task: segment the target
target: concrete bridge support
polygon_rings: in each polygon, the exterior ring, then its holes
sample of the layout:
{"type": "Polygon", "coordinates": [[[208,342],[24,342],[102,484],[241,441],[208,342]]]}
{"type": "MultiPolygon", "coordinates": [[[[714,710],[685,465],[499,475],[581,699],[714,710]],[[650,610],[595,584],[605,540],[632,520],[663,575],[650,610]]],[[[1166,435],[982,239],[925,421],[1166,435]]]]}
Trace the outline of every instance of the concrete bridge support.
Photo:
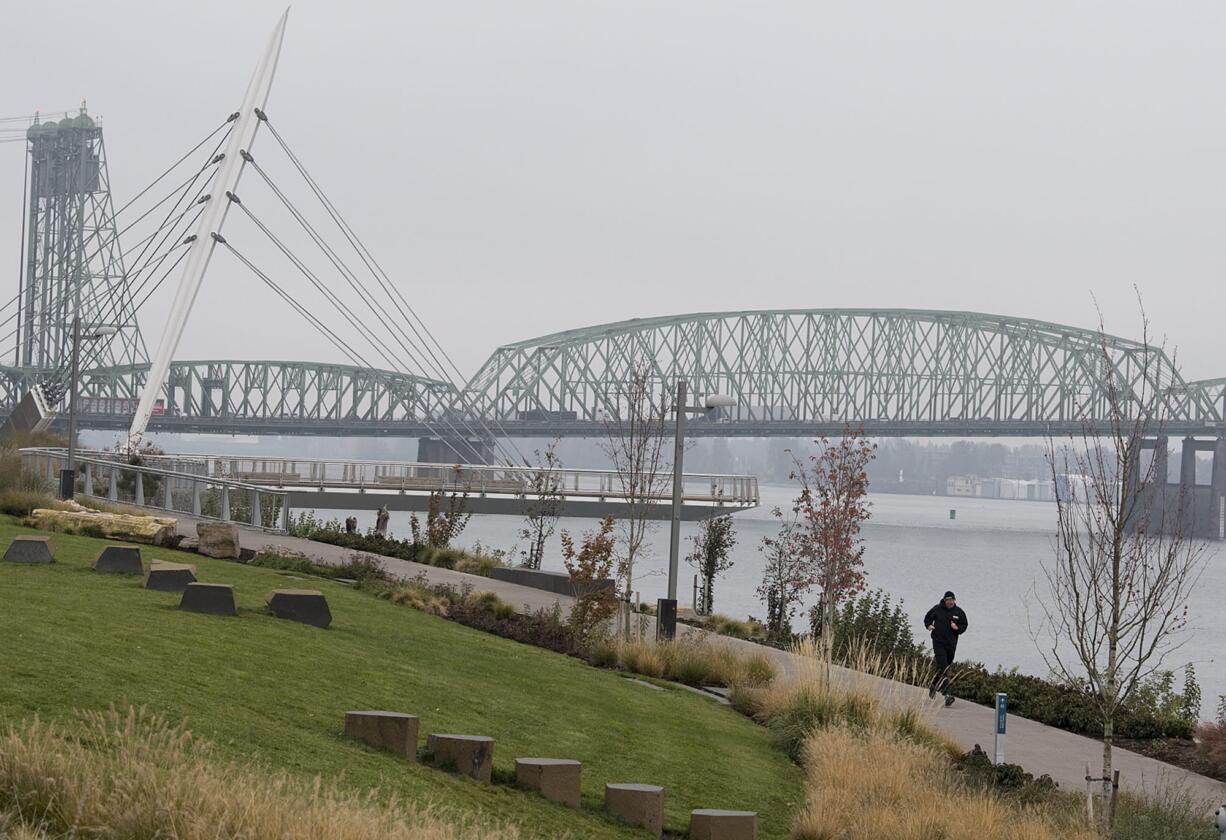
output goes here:
{"type": "Polygon", "coordinates": [[[463,437],[423,437],[418,440],[417,463],[458,464],[476,464],[483,465],[496,463],[493,441],[489,439],[463,437]]]}
{"type": "MultiPolygon", "coordinates": [[[[1180,527],[1186,536],[1199,539],[1226,540],[1226,438],[1204,440],[1190,436],[1183,439],[1180,457],[1179,482],[1171,486],[1166,481],[1168,439],[1164,435],[1142,442],[1142,447],[1154,449],[1153,481],[1145,490],[1147,496],[1140,508],[1149,512],[1148,520],[1150,529],[1161,527],[1169,531],[1180,527]],[[1213,452],[1211,479],[1208,485],[1198,485],[1196,479],[1197,457],[1198,452],[1213,452]]],[[[1129,478],[1130,487],[1136,492],[1138,482],[1136,475],[1129,478]]]]}

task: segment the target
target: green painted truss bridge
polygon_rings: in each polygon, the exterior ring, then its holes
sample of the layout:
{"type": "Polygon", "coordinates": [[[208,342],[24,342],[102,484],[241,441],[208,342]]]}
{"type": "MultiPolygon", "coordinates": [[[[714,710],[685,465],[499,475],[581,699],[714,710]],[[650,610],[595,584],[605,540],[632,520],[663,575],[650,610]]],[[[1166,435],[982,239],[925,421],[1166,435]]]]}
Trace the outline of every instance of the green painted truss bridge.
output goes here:
{"type": "MultiPolygon", "coordinates": [[[[627,383],[644,370],[656,394],[670,393],[678,377],[688,380],[692,393],[730,395],[737,404],[691,422],[690,436],[807,436],[836,433],[849,423],[873,435],[1033,436],[1108,427],[1112,401],[1125,405],[1128,417],[1155,403],[1164,435],[1226,435],[1226,378],[1186,382],[1163,348],[1088,330],[1033,320],[965,312],[823,309],[703,313],[631,320],[557,333],[497,348],[461,391],[450,383],[397,372],[332,364],[285,361],[182,361],[174,363],[150,426],[153,430],[237,434],[429,436],[442,422],[452,428],[483,425],[509,437],[601,436],[626,415],[627,383]]],[[[147,365],[128,365],[83,370],[80,418],[86,428],[126,429],[145,384],[147,365]]],[[[12,406],[43,373],[36,368],[0,368],[4,404],[12,406]]]]}

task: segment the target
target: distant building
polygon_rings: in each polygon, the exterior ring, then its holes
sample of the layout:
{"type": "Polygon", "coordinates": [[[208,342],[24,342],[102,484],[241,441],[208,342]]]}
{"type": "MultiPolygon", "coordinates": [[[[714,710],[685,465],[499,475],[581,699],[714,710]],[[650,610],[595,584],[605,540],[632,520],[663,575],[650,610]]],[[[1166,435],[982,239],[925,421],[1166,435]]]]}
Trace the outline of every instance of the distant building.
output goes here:
{"type": "Polygon", "coordinates": [[[949,476],[946,481],[946,495],[950,496],[965,497],[976,496],[976,491],[977,477],[970,475],[960,475],[956,476],[949,476]]]}

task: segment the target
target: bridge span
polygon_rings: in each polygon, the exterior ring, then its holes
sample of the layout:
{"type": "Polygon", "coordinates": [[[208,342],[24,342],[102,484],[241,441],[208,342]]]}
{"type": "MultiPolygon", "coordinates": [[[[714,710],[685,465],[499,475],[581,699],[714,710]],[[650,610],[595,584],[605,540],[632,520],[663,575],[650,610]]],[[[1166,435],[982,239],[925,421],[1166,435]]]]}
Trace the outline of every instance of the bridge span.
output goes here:
{"type": "MultiPolygon", "coordinates": [[[[625,416],[625,381],[643,366],[654,389],[669,393],[678,377],[687,379],[693,392],[729,394],[736,405],[690,423],[688,435],[720,437],[837,435],[848,422],[875,436],[1057,436],[1106,423],[1111,391],[1138,410],[1157,392],[1157,421],[1168,435],[1217,437],[1226,433],[1226,378],[1186,382],[1163,348],[1079,328],[1028,319],[974,313],[917,310],[815,309],[702,313],[631,320],[557,333],[499,347],[464,386],[394,371],[297,361],[180,361],[172,364],[149,428],[161,431],[226,434],[430,437],[440,426],[488,428],[499,437],[602,437],[625,416]]],[[[82,427],[125,430],[146,384],[147,364],[93,368],[82,374],[82,427]]],[[[0,368],[0,403],[13,406],[40,372],[29,368],[0,368]]]]}

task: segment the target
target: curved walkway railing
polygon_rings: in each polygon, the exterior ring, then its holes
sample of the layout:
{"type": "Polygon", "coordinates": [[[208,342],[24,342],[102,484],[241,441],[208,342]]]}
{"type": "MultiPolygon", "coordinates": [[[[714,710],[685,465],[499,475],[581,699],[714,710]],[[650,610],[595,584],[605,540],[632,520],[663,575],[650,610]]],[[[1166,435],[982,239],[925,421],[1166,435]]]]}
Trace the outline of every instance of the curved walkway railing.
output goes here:
{"type": "MultiPolygon", "coordinates": [[[[194,469],[187,459],[170,464],[156,458],[145,458],[143,464],[133,465],[121,454],[87,450],[76,454],[77,494],[117,503],[251,526],[278,533],[287,532],[290,513],[290,493],[264,484],[240,481],[194,469]]],[[[20,450],[24,468],[58,485],[60,472],[67,466],[67,450],[60,448],[29,448],[20,450]]]]}

